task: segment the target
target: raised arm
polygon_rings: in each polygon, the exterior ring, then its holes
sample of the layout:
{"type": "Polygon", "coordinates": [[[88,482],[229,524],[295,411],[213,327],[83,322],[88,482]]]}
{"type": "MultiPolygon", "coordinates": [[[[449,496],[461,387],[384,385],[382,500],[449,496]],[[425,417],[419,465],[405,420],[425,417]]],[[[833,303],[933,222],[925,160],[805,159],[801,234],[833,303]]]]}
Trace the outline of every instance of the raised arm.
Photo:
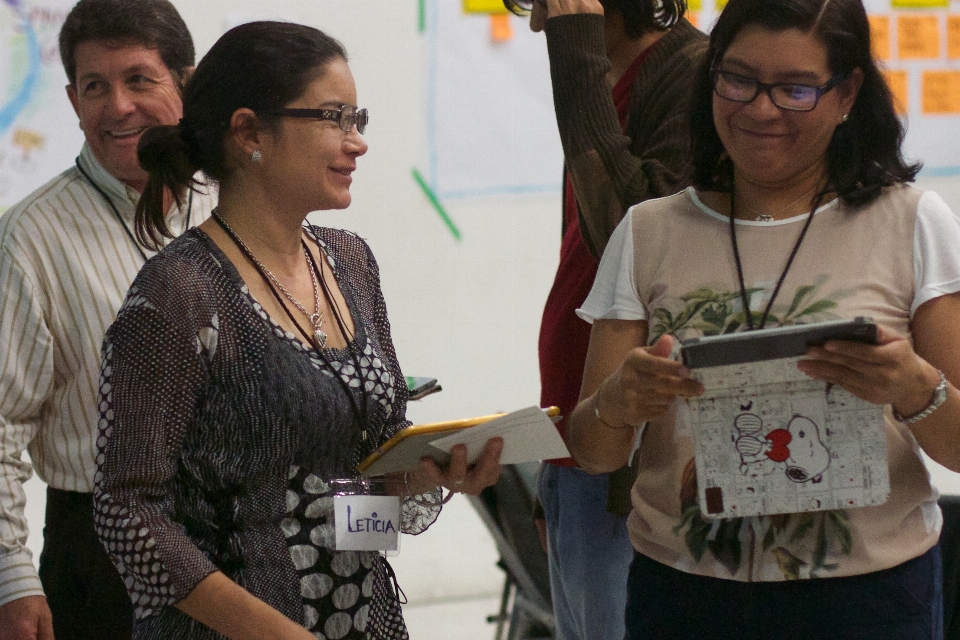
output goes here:
{"type": "Polygon", "coordinates": [[[603,16],[591,13],[554,16],[547,20],[545,28],[550,60],[556,114],[567,170],[571,175],[580,211],[584,241],[595,256],[601,256],[607,241],[628,208],[644,200],[673,194],[687,185],[689,166],[688,104],[691,84],[705,48],[705,37],[684,19],[653,45],[634,84],[627,133],[622,130],[605,75],[611,70],[606,53],[603,16]]]}

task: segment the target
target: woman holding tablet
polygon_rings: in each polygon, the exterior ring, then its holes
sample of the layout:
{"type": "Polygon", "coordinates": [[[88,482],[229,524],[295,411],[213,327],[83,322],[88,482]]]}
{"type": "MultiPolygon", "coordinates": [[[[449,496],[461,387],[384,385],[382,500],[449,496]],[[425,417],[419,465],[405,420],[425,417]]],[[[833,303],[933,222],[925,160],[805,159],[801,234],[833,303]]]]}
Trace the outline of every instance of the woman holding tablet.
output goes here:
{"type": "MultiPolygon", "coordinates": [[[[949,468],[960,470],[960,264],[960,222],[937,195],[908,186],[919,167],[905,163],[899,149],[904,134],[888,89],[871,55],[869,25],[861,0],[730,0],[712,31],[708,55],[697,79],[693,118],[695,185],[681,194],[633,207],[607,246],[593,290],[580,311],[593,325],[581,400],[571,419],[570,449],[585,470],[613,471],[627,461],[638,428],[645,424],[629,526],[636,553],[629,577],[627,638],[939,638],[942,628],[940,561],[937,545],[941,517],[920,450],[949,468]],[[704,519],[696,508],[697,485],[690,420],[684,401],[705,391],[671,355],[677,339],[861,316],[871,316],[880,326],[878,346],[834,340],[812,350],[798,366],[807,376],[838,386],[868,402],[883,406],[890,493],[884,504],[869,507],[724,520],[704,519]]],[[[788,437],[804,438],[803,421],[795,421],[788,437]]]]}

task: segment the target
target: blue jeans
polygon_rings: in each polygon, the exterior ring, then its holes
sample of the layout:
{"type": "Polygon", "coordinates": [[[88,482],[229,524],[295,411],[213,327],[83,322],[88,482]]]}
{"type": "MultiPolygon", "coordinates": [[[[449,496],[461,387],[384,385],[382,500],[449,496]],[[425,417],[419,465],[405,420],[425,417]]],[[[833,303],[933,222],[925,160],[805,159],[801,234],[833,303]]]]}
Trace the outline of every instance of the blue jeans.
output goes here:
{"type": "Polygon", "coordinates": [[[940,548],[936,545],[924,555],[889,569],[857,576],[780,582],[747,583],[688,574],[637,554],[630,569],[627,612],[627,640],[659,640],[663,638],[734,640],[767,640],[771,638],[789,638],[793,640],[941,640],[943,636],[942,575],[940,548]]]}
{"type": "Polygon", "coordinates": [[[592,476],[579,469],[545,464],[541,467],[538,492],[547,520],[549,566],[552,598],[557,627],[555,640],[624,640],[627,577],[634,551],[629,539],[625,519],[606,512],[608,480],[606,475],[592,476]]]}

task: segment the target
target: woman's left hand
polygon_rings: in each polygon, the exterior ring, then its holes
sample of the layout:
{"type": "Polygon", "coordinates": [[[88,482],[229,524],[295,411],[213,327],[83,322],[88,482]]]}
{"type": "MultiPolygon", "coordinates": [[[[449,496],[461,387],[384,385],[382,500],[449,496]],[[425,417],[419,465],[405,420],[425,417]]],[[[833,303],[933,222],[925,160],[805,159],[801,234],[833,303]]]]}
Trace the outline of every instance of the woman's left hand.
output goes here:
{"type": "Polygon", "coordinates": [[[891,404],[900,415],[910,416],[920,412],[927,406],[939,382],[939,375],[936,368],[915,353],[909,340],[891,331],[878,327],[878,345],[872,345],[850,341],[829,341],[821,347],[811,347],[807,353],[807,359],[798,362],[798,368],[812,378],[836,384],[860,398],[875,404],[891,404]]]}
{"type": "Polygon", "coordinates": [[[437,466],[431,458],[425,458],[421,460],[417,475],[451,491],[474,495],[478,495],[483,489],[496,483],[502,470],[499,460],[503,447],[503,439],[498,437],[488,440],[480,456],[473,465],[467,465],[467,449],[465,445],[456,445],[451,451],[451,462],[444,470],[437,466]]]}

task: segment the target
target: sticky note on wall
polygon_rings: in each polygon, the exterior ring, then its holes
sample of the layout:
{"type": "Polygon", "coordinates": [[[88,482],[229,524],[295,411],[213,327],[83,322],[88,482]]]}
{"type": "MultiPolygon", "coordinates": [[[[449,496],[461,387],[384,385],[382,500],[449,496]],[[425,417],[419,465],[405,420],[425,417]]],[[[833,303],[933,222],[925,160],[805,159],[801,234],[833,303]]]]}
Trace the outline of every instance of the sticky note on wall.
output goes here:
{"type": "Polygon", "coordinates": [[[871,46],[874,57],[881,60],[889,60],[891,56],[890,34],[890,17],[881,15],[873,15],[868,17],[870,26],[871,38],[871,46]]]}
{"type": "Polygon", "coordinates": [[[885,70],[883,74],[893,96],[893,101],[895,110],[898,115],[902,115],[908,112],[909,99],[908,88],[908,76],[906,71],[900,70],[885,70]]]}
{"type": "Polygon", "coordinates": [[[902,15],[898,17],[898,58],[903,59],[931,59],[939,57],[940,51],[940,39],[939,20],[937,15],[917,14],[919,15],[902,15]]]}
{"type": "Polygon", "coordinates": [[[945,8],[949,6],[949,0],[892,0],[892,6],[895,8],[945,8]]]}
{"type": "Polygon", "coordinates": [[[943,70],[943,71],[924,71],[921,78],[922,104],[922,110],[924,114],[933,115],[953,115],[960,114],[960,71],[943,70]]]}
{"type": "Polygon", "coordinates": [[[494,14],[490,16],[491,26],[491,39],[495,42],[507,42],[513,38],[513,31],[510,14],[494,14]]]}
{"type": "Polygon", "coordinates": [[[947,18],[947,52],[948,58],[955,59],[960,59],[960,15],[949,15],[947,18]]]}
{"type": "Polygon", "coordinates": [[[463,12],[468,13],[503,14],[508,12],[502,0],[463,0],[463,12]]]}

